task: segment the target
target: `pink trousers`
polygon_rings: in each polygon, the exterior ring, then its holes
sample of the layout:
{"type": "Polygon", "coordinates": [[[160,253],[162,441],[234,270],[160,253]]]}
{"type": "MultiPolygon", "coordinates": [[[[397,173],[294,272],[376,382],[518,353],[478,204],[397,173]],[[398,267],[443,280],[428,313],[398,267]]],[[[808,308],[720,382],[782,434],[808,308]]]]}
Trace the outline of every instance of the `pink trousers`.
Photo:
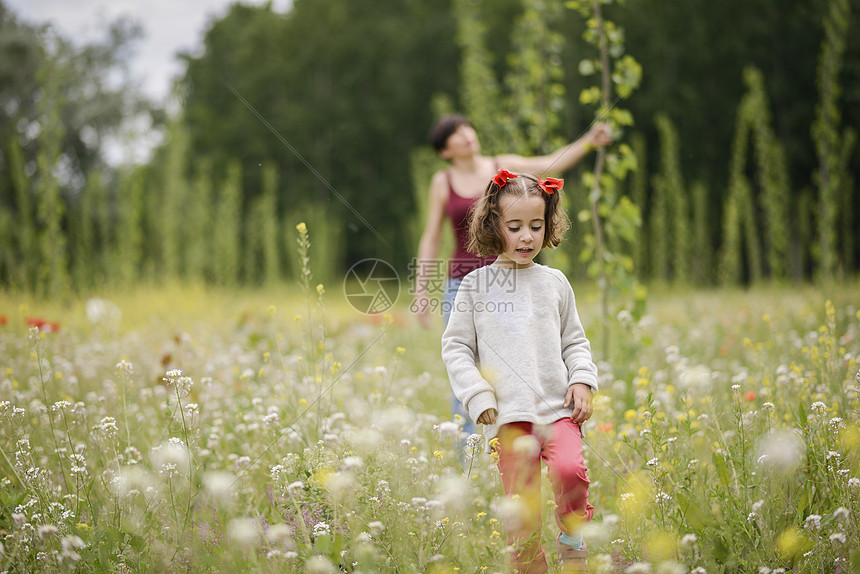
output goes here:
{"type": "Polygon", "coordinates": [[[542,519],[541,514],[541,460],[546,464],[555,498],[555,517],[560,530],[572,534],[593,517],[594,509],[588,502],[588,479],[583,458],[581,428],[569,418],[563,418],[550,425],[539,427],[527,422],[517,422],[503,425],[499,430],[497,450],[499,457],[499,466],[506,495],[515,502],[507,522],[508,543],[515,548],[513,564],[518,573],[544,573],[548,567],[541,544],[542,519]]]}

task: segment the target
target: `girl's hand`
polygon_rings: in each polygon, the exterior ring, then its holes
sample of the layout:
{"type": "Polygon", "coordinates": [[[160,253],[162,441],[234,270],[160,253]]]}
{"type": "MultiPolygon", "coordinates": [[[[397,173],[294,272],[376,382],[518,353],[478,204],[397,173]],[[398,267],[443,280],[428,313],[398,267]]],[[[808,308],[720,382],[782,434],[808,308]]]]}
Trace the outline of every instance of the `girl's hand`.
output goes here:
{"type": "Polygon", "coordinates": [[[477,423],[485,425],[491,425],[495,424],[497,415],[497,410],[492,408],[484,411],[477,419],[477,423]]]}
{"type": "Polygon", "coordinates": [[[590,418],[593,412],[592,400],[593,392],[589,385],[582,383],[575,383],[569,387],[565,398],[564,407],[573,407],[573,412],[570,419],[575,423],[581,424],[590,418]]]}

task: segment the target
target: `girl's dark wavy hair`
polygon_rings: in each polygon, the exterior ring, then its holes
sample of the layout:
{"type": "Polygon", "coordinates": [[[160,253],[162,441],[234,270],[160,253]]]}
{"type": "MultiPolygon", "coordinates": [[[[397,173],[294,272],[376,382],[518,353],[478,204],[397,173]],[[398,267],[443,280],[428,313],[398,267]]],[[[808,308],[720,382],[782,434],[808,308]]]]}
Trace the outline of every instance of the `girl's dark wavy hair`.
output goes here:
{"type": "Polygon", "coordinates": [[[545,234],[542,247],[555,248],[560,244],[566,231],[570,228],[570,221],[561,205],[560,190],[550,195],[538,186],[538,178],[529,174],[517,174],[518,177],[509,179],[503,187],[491,180],[482,196],[471,210],[470,218],[469,237],[467,247],[468,251],[482,257],[497,256],[505,251],[505,241],[501,226],[501,215],[500,200],[504,195],[539,196],[545,201],[544,219],[545,223],[545,234]]]}

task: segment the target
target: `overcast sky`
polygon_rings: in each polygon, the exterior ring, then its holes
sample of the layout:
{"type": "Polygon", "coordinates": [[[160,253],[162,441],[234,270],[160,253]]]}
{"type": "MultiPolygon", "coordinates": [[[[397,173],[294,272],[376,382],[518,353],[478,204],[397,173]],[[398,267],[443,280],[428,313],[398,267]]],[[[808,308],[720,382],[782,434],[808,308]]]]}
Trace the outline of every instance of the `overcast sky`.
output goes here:
{"type": "MultiPolygon", "coordinates": [[[[168,95],[172,79],[183,70],[175,56],[180,51],[195,51],[201,46],[204,33],[212,19],[223,16],[234,0],[3,0],[19,18],[33,24],[50,22],[66,37],[84,42],[103,38],[108,23],[121,16],[130,16],[143,26],[145,36],[137,45],[130,72],[146,94],[160,102],[168,95]]],[[[272,0],[275,11],[285,11],[291,0],[272,0]]],[[[249,4],[264,4],[262,0],[245,1],[249,4]]]]}
{"type": "MultiPolygon", "coordinates": [[[[141,87],[143,92],[158,103],[166,104],[174,78],[183,72],[183,67],[175,55],[180,52],[197,53],[201,48],[204,34],[212,21],[224,15],[234,0],[3,0],[18,18],[32,24],[50,23],[65,37],[80,44],[104,39],[108,23],[124,16],[130,17],[142,25],[145,36],[136,43],[130,69],[134,83],[141,87]]],[[[112,164],[146,162],[151,150],[161,142],[162,134],[151,130],[145,118],[128,118],[122,134],[107,141],[103,150],[107,161],[112,164]]],[[[285,12],[293,0],[272,0],[272,7],[279,12],[285,12]]],[[[244,4],[263,4],[265,0],[245,0],[244,4]]]]}

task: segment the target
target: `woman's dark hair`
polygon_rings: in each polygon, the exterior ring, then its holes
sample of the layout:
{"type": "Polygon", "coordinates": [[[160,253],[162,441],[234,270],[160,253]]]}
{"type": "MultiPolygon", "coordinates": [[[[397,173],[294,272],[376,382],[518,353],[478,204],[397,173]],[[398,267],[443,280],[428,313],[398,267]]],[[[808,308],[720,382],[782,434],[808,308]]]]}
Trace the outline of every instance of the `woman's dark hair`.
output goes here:
{"type": "Polygon", "coordinates": [[[501,216],[500,198],[505,195],[538,196],[545,200],[544,222],[545,232],[542,247],[556,248],[561,242],[564,234],[570,227],[570,222],[560,202],[561,189],[552,194],[545,193],[538,184],[538,178],[528,174],[518,174],[518,177],[509,179],[503,187],[491,180],[481,198],[474,204],[471,214],[467,250],[481,257],[497,256],[505,251],[505,241],[500,222],[501,216]]]}
{"type": "Polygon", "coordinates": [[[457,114],[441,116],[430,130],[428,137],[429,142],[433,147],[437,153],[443,150],[446,146],[448,138],[462,125],[467,125],[471,126],[471,122],[465,116],[457,114]]]}

